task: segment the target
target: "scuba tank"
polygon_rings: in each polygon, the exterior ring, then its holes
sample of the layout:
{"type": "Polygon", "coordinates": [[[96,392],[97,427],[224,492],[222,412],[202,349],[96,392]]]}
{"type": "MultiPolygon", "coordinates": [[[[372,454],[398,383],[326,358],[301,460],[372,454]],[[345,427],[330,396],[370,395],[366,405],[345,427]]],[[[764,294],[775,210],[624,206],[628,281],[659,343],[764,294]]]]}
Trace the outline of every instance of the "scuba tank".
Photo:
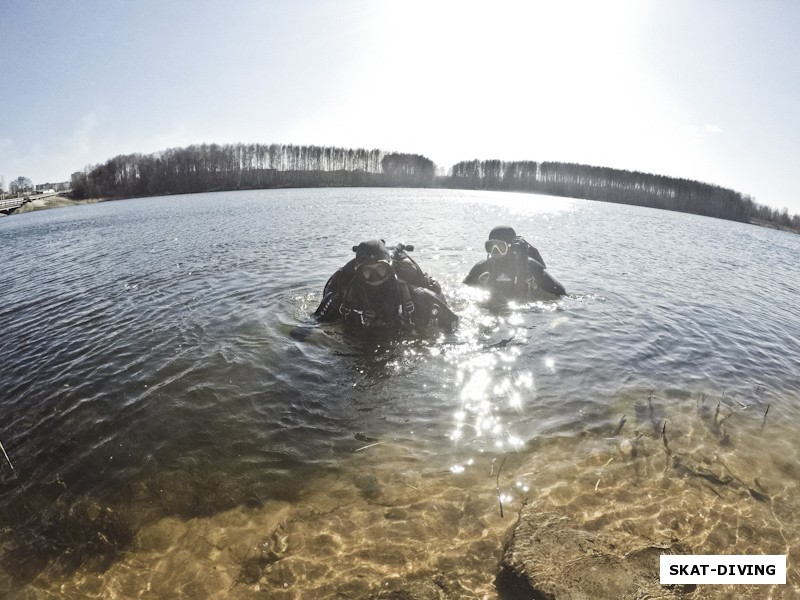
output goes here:
{"type": "Polygon", "coordinates": [[[538,250],[528,242],[521,236],[515,236],[514,240],[511,245],[511,247],[519,252],[524,254],[540,263],[546,269],[546,265],[538,250]]]}
{"type": "Polygon", "coordinates": [[[400,243],[392,249],[392,264],[398,279],[398,288],[400,289],[409,324],[413,326],[443,329],[447,331],[455,331],[458,323],[458,318],[448,306],[440,285],[437,281],[428,275],[408,253],[414,251],[414,245],[400,243]]]}
{"type": "Polygon", "coordinates": [[[429,276],[422,269],[411,257],[408,253],[414,251],[414,246],[400,243],[392,250],[392,261],[395,271],[400,278],[407,283],[413,286],[429,289],[439,296],[444,300],[440,284],[436,280],[429,276]]]}

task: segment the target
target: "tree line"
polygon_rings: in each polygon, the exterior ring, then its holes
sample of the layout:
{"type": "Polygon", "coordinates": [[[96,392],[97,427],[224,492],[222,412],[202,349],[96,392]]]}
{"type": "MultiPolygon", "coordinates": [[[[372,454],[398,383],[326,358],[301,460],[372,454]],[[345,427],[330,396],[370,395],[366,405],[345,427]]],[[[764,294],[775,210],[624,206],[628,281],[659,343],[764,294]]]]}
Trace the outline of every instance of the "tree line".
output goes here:
{"type": "MultiPolygon", "coordinates": [[[[33,190],[33,185],[30,179],[24,176],[20,176],[10,182],[9,189],[10,193],[24,193],[33,190]]],[[[0,179],[0,192],[4,192],[4,184],[2,179],[0,179]]]]}
{"type": "Polygon", "coordinates": [[[649,207],[745,222],[760,220],[800,230],[800,215],[789,216],[787,208],[781,211],[756,203],[752,197],[721,186],[690,180],[640,172],[570,163],[524,161],[473,160],[460,162],[453,166],[441,185],[447,188],[519,191],[649,207]]]}
{"type": "Polygon", "coordinates": [[[731,189],[703,182],[633,171],[561,162],[474,160],[458,162],[444,176],[436,176],[436,166],[429,158],[416,154],[388,153],[378,149],[351,149],[327,146],[271,144],[203,144],[170,149],[158,153],[121,155],[73,174],[71,184],[75,198],[116,198],[233,190],[294,187],[435,187],[528,192],[650,207],[746,222],[756,220],[800,230],[800,215],[789,216],[787,208],[781,211],[756,203],[753,198],[731,189]]]}
{"type": "Polygon", "coordinates": [[[507,162],[496,160],[458,162],[452,169],[447,186],[477,189],[521,191],[657,208],[747,222],[752,199],[733,190],[701,182],[639,172],[560,162],[535,162],[531,161],[507,162]]]}
{"type": "Polygon", "coordinates": [[[72,175],[73,194],[79,198],[102,197],[115,198],[230,190],[294,187],[358,186],[363,187],[391,186],[430,187],[436,170],[434,163],[425,157],[413,154],[387,153],[377,149],[372,150],[300,145],[264,144],[204,144],[166,150],[148,155],[134,154],[116,156],[100,165],[89,167],[72,175]]]}

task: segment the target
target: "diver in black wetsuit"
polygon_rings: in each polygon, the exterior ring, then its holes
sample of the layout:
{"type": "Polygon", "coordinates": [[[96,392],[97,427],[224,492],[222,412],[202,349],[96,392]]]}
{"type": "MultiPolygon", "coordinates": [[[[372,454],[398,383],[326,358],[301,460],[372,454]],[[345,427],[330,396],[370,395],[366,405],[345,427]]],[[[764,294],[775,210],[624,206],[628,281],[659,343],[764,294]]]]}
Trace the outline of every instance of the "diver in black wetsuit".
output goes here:
{"type": "Polygon", "coordinates": [[[353,248],[356,256],[331,276],[324,288],[322,300],[314,315],[321,321],[343,320],[347,325],[405,331],[429,327],[436,327],[449,331],[455,330],[458,318],[447,305],[439,284],[425,273],[407,253],[414,247],[400,244],[390,252],[383,241],[375,239],[363,242],[353,248]]]}
{"type": "Polygon", "coordinates": [[[498,226],[491,231],[485,245],[487,258],[476,264],[464,280],[465,284],[484,287],[507,298],[545,298],[565,295],[566,291],[563,285],[554,278],[546,269],[545,264],[538,250],[517,234],[514,229],[508,226],[498,226]]]}

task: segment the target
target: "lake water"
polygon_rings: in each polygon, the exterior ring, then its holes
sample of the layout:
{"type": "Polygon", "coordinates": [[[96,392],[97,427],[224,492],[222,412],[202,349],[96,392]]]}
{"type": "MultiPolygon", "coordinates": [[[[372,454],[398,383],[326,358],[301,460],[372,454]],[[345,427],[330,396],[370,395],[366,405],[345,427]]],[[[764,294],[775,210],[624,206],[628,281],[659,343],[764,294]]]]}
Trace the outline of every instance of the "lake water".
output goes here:
{"type": "Polygon", "coordinates": [[[775,587],[700,587],[691,597],[795,597],[800,591],[800,270],[800,236],[731,222],[648,209],[522,194],[400,189],[320,189],[237,192],[129,200],[23,214],[0,220],[0,242],[5,260],[0,277],[0,438],[15,469],[0,454],[0,597],[361,598],[431,580],[450,598],[495,598],[497,564],[523,501],[560,513],[573,527],[653,541],[678,540],[695,554],[788,554],[788,585],[775,587]],[[457,333],[396,340],[362,339],[311,319],[328,276],[352,256],[351,245],[375,237],[415,244],[414,258],[439,281],[461,321],[457,333]],[[508,223],[535,245],[570,295],[556,301],[499,305],[460,282],[482,252],[490,228],[508,223]]]}

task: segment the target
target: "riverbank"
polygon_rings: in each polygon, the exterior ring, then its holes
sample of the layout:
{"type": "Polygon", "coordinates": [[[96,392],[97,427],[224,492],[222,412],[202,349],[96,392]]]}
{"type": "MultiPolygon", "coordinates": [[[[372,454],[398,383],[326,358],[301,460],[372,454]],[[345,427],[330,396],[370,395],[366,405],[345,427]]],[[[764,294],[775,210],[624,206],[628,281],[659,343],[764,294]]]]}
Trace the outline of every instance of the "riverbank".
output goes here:
{"type": "Polygon", "coordinates": [[[63,196],[57,195],[44,198],[36,199],[22,206],[17,212],[17,214],[26,212],[71,206],[81,204],[89,204],[98,202],[98,199],[74,200],[63,196]]]}
{"type": "Polygon", "coordinates": [[[759,219],[750,219],[750,224],[777,230],[786,231],[791,233],[800,234],[800,229],[791,226],[783,225],[776,223],[759,219]]]}
{"type": "MultiPolygon", "coordinates": [[[[17,214],[34,211],[83,204],[90,204],[103,201],[99,199],[74,200],[61,195],[56,195],[43,198],[35,199],[23,205],[12,214],[17,214]]],[[[11,216],[9,215],[0,214],[0,217],[11,216]]]]}

